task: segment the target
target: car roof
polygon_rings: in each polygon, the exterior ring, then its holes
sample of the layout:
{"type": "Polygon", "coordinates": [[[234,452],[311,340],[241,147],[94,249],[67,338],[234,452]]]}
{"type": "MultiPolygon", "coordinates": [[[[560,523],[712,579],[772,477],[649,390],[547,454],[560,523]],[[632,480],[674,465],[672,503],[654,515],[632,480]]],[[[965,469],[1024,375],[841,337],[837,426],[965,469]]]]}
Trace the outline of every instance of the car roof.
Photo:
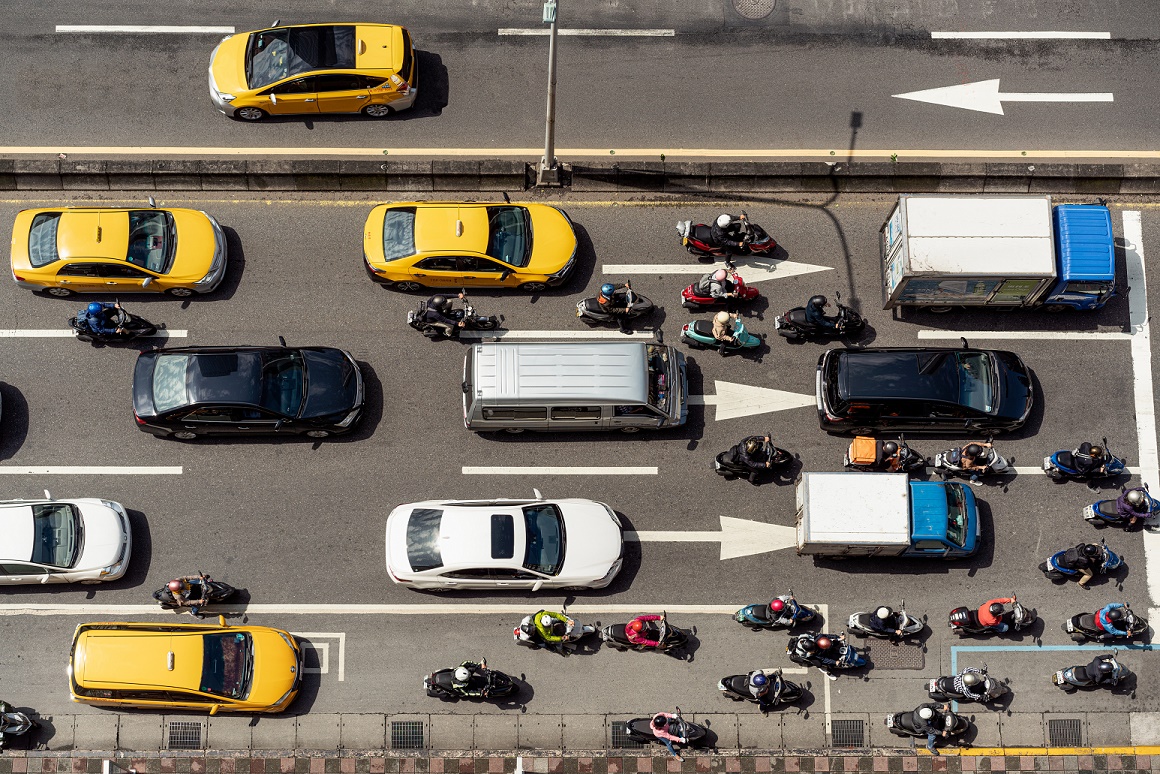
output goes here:
{"type": "Polygon", "coordinates": [[[57,230],[57,250],[60,260],[93,259],[126,261],[128,253],[129,221],[127,210],[78,210],[64,209],[61,214],[57,230]]]}
{"type": "Polygon", "coordinates": [[[638,404],[648,401],[648,366],[646,345],[640,342],[487,342],[473,346],[475,395],[489,405],[495,406],[549,400],[588,401],[617,404],[638,404]]]}
{"type": "Polygon", "coordinates": [[[262,354],[279,348],[216,348],[210,351],[188,350],[161,350],[156,356],[158,363],[153,372],[155,380],[162,369],[161,362],[182,357],[188,358],[185,366],[184,383],[189,400],[183,406],[201,404],[224,404],[257,405],[261,397],[262,381],[262,354]]]}
{"type": "Polygon", "coordinates": [[[486,205],[447,203],[433,205],[416,206],[414,233],[415,245],[418,253],[469,252],[479,255],[486,254],[489,236],[489,223],[486,205]]]}
{"type": "Polygon", "coordinates": [[[0,561],[29,562],[33,553],[34,525],[30,503],[0,504],[0,561]]]}
{"type": "Polygon", "coordinates": [[[871,350],[844,350],[839,352],[838,388],[840,396],[845,400],[901,398],[914,399],[931,399],[957,403],[959,386],[957,371],[952,367],[956,353],[979,353],[975,350],[964,350],[929,348],[894,348],[871,350]]]}
{"type": "Polygon", "coordinates": [[[203,635],[217,632],[207,631],[171,630],[167,627],[159,627],[155,630],[89,629],[81,633],[76,649],[83,649],[83,666],[78,675],[74,669],[74,676],[79,684],[88,689],[121,688],[128,686],[155,687],[168,687],[192,690],[199,689],[203,663],[203,635]],[[173,669],[168,668],[169,653],[173,653],[173,669]]]}
{"type": "Polygon", "coordinates": [[[496,504],[484,507],[476,506],[467,507],[456,505],[445,506],[440,524],[440,551],[444,566],[440,572],[458,568],[487,567],[492,568],[522,567],[525,551],[526,533],[521,505],[496,504]],[[492,559],[492,515],[509,515],[514,528],[512,558],[492,559]]]}

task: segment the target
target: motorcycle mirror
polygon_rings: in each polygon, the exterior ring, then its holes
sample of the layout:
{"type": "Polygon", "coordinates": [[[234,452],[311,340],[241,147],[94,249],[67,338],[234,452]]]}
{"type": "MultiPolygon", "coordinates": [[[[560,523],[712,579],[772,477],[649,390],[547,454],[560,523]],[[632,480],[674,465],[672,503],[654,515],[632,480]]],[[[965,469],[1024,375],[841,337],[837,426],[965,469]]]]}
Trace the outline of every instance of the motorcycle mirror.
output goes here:
{"type": "Polygon", "coordinates": [[[663,331],[658,328],[655,332],[655,337],[658,344],[663,344],[663,331]]]}

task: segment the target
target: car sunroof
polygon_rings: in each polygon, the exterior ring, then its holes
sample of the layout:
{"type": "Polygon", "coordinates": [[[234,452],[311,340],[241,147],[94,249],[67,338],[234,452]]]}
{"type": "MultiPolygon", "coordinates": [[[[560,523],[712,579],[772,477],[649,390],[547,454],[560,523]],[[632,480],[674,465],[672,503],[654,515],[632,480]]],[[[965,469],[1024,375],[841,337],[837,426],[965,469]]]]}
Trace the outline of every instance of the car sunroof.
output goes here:
{"type": "Polygon", "coordinates": [[[491,559],[511,559],[514,555],[514,518],[509,514],[492,514],[491,519],[491,559]]]}

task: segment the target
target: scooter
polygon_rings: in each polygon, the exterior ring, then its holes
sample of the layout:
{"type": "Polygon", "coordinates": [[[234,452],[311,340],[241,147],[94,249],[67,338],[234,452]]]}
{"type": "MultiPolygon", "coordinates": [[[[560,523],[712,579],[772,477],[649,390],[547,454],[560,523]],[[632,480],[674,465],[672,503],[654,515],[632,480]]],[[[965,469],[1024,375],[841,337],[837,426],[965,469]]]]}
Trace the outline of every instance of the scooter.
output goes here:
{"type": "Polygon", "coordinates": [[[1096,656],[1089,664],[1072,666],[1053,672],[1052,683],[1066,692],[1071,693],[1080,688],[1115,687],[1130,676],[1131,672],[1117,661],[1114,654],[1096,656]]]}
{"type": "Polygon", "coordinates": [[[732,255],[769,255],[776,249],[777,244],[762,227],[750,221],[746,213],[742,210],[741,217],[745,232],[745,241],[740,251],[731,252],[725,247],[716,243],[713,237],[711,225],[705,224],[693,224],[691,220],[678,221],[676,227],[682,243],[690,253],[700,258],[720,258],[732,255]]]}
{"type": "Polygon", "coordinates": [[[828,341],[832,338],[854,336],[862,332],[866,325],[865,319],[850,307],[840,303],[840,292],[835,292],[837,311],[834,330],[815,325],[808,320],[805,307],[796,307],[776,317],[774,322],[777,334],[791,341],[800,339],[828,341]]]}
{"type": "Polygon", "coordinates": [[[517,687],[513,679],[504,673],[487,667],[484,660],[478,669],[474,669],[465,687],[457,687],[454,677],[455,668],[446,668],[427,675],[422,682],[428,696],[445,699],[487,700],[503,698],[515,694],[517,687]]]}
{"type": "Polygon", "coordinates": [[[928,464],[925,457],[907,445],[900,434],[898,444],[898,464],[894,468],[882,449],[886,441],[864,436],[857,436],[851,442],[843,460],[843,466],[854,470],[870,472],[896,471],[901,472],[921,472],[928,464]]]}
{"type": "Polygon", "coordinates": [[[740,318],[735,318],[732,329],[732,334],[735,341],[722,343],[713,336],[712,329],[713,325],[711,321],[699,320],[685,324],[681,331],[680,340],[688,346],[699,349],[713,349],[724,350],[721,354],[725,354],[761,347],[764,341],[761,335],[750,333],[740,318]]]}
{"type": "Polygon", "coordinates": [[[801,698],[804,692],[801,686],[783,678],[781,668],[771,670],[763,670],[770,682],[769,692],[763,701],[749,693],[749,674],[730,675],[720,679],[717,686],[724,696],[734,701],[750,701],[769,709],[795,702],[801,698]]]}
{"type": "Polygon", "coordinates": [[[735,480],[739,478],[749,478],[752,482],[755,477],[766,471],[777,472],[784,469],[792,463],[794,458],[790,452],[774,445],[769,441],[764,441],[762,454],[770,463],[768,467],[763,466],[751,468],[740,460],[738,445],[716,455],[713,462],[714,471],[728,480],[735,480]]]}
{"type": "MultiPolygon", "coordinates": [[[[1039,565],[1039,569],[1049,580],[1056,581],[1077,580],[1082,577],[1082,573],[1068,563],[1066,555],[1070,549],[1064,549],[1056,552],[1039,565]]],[[[1096,574],[1107,574],[1119,568],[1123,563],[1122,558],[1106,546],[1106,542],[1102,541],[1096,547],[1100,550],[1100,555],[1094,568],[1096,574]]],[[[1075,550],[1082,550],[1085,544],[1078,544],[1075,550]]]]}
{"type": "MultiPolygon", "coordinates": [[[[199,573],[201,580],[193,580],[189,581],[191,588],[189,594],[191,599],[207,598],[207,604],[219,603],[226,600],[236,593],[236,589],[228,584],[213,580],[204,573],[199,573]],[[203,582],[206,586],[205,592],[201,591],[199,587],[203,582]]],[[[166,586],[152,593],[152,597],[160,603],[163,610],[179,609],[183,607],[175,601],[173,593],[166,586]]],[[[200,612],[196,617],[205,617],[200,612]]]]}
{"type": "Polygon", "coordinates": [[[0,750],[4,749],[12,737],[24,735],[31,729],[39,724],[30,718],[26,713],[18,711],[5,702],[0,702],[0,750]]]}
{"type": "Polygon", "coordinates": [[[1063,631],[1069,634],[1074,641],[1081,642],[1088,640],[1099,642],[1131,641],[1147,633],[1149,628],[1147,620],[1137,615],[1126,606],[1122,609],[1126,617],[1117,623],[1117,627],[1127,632],[1126,635],[1113,634],[1097,627],[1095,614],[1083,613],[1072,616],[1062,626],[1063,631]]]}
{"type": "MultiPolygon", "coordinates": [[[[674,736],[686,739],[689,746],[695,747],[704,742],[707,734],[706,728],[697,724],[685,720],[681,714],[679,706],[674,713],[677,717],[669,719],[667,731],[674,736]]],[[[624,730],[627,737],[636,742],[644,744],[652,742],[663,744],[661,740],[653,734],[651,717],[642,717],[629,720],[625,722],[624,730]]]]}
{"type": "Polygon", "coordinates": [[[724,307],[735,301],[740,302],[752,301],[760,295],[758,290],[754,287],[746,285],[741,276],[737,273],[735,265],[727,259],[723,266],[730,276],[736,296],[724,297],[720,298],[711,296],[709,289],[703,278],[685,288],[682,292],[682,306],[695,311],[705,308],[718,307],[724,307]]]}
{"type": "Polygon", "coordinates": [[[1103,479],[1116,477],[1124,473],[1127,462],[1126,458],[1116,458],[1109,450],[1106,437],[1102,439],[1105,455],[1107,461],[1104,466],[1104,472],[1088,473],[1081,472],[1075,464],[1074,459],[1074,451],[1060,450],[1043,459],[1043,468],[1046,474],[1055,481],[1063,481],[1072,480],[1089,482],[1089,487],[1095,488],[1092,482],[1103,479]]]}
{"type": "MultiPolygon", "coordinates": [[[[979,622],[976,608],[959,607],[950,611],[948,623],[953,633],[960,637],[970,635],[983,635],[987,636],[1002,633],[996,628],[984,626],[979,622]]],[[[1017,632],[1033,624],[1037,619],[1034,611],[1016,601],[1000,615],[1001,622],[1008,624],[1008,632],[1017,632]]]]}
{"type": "Polygon", "coordinates": [[[72,329],[74,337],[78,340],[97,344],[129,341],[141,337],[152,336],[157,333],[159,326],[155,325],[139,315],[129,313],[118,305],[115,316],[111,321],[120,332],[109,334],[96,333],[78,316],[70,317],[67,322],[72,329]]]}
{"type": "MultiPolygon", "coordinates": [[[[910,712],[901,712],[886,716],[884,722],[890,733],[902,737],[913,737],[926,739],[927,735],[924,725],[917,716],[918,709],[910,712]]],[[[963,716],[950,711],[944,711],[940,709],[937,713],[942,716],[942,727],[947,733],[948,741],[961,736],[972,728],[969,720],[963,716]]],[[[960,746],[969,746],[959,742],[954,742],[960,746]]]]}
{"type": "MultiPolygon", "coordinates": [[[[462,322],[464,326],[451,328],[450,338],[458,338],[460,331],[465,330],[494,330],[504,318],[500,316],[478,314],[464,292],[461,292],[460,297],[463,303],[463,307],[459,309],[453,309],[446,315],[457,323],[462,322]]],[[[444,329],[425,320],[427,301],[420,301],[418,309],[407,311],[407,324],[427,337],[432,339],[449,336],[444,329]]]]}
{"type": "Polygon", "coordinates": [[[630,283],[625,282],[626,288],[616,291],[613,297],[611,306],[618,309],[627,308],[629,312],[612,313],[606,310],[595,297],[584,299],[576,304],[576,316],[591,328],[601,324],[611,324],[618,325],[625,321],[632,321],[652,314],[657,307],[647,298],[631,289],[630,283]]]}
{"type": "Polygon", "coordinates": [[[734,620],[756,631],[782,629],[790,629],[799,624],[809,623],[818,616],[814,609],[797,603],[791,588],[788,594],[777,597],[784,605],[780,615],[771,610],[769,604],[760,604],[748,605],[734,613],[734,620]]]}
{"type": "Polygon", "coordinates": [[[579,640],[596,632],[599,622],[595,626],[582,624],[567,616],[566,605],[562,612],[567,619],[566,622],[556,621],[553,625],[553,632],[563,637],[563,641],[557,645],[545,642],[539,633],[534,620],[534,614],[524,617],[519,625],[513,629],[513,637],[518,644],[537,649],[543,648],[555,650],[565,656],[576,649],[579,640]]]}
{"type": "Polygon", "coordinates": [[[1000,475],[1004,475],[1010,472],[1014,458],[1006,459],[992,446],[983,446],[983,453],[976,458],[976,462],[986,464],[983,469],[967,470],[962,467],[962,453],[963,447],[952,448],[936,454],[933,463],[933,470],[945,479],[955,476],[970,478],[973,482],[980,478],[1000,475]]]}
{"type": "MultiPolygon", "coordinates": [[[[1098,501],[1085,507],[1081,513],[1084,520],[1098,527],[1107,526],[1118,526],[1128,530],[1131,520],[1126,518],[1119,512],[1118,498],[1098,501]]],[[[1150,495],[1147,484],[1135,489],[1143,494],[1148,504],[1148,511],[1137,514],[1137,519],[1146,525],[1156,523],[1157,517],[1160,513],[1160,501],[1150,495]]],[[[1121,497],[1129,491],[1121,487],[1121,497]]]]}
{"type": "Polygon", "coordinates": [[[919,635],[925,627],[925,622],[908,614],[905,609],[904,599],[898,611],[891,611],[890,619],[880,624],[875,611],[865,612],[856,612],[850,615],[847,625],[849,631],[861,637],[873,637],[894,640],[902,640],[919,635]],[[903,633],[900,637],[894,633],[899,630],[903,633]]]}
{"type": "Polygon", "coordinates": [[[824,671],[856,669],[865,666],[867,662],[865,655],[846,643],[843,635],[835,636],[827,634],[804,633],[790,638],[785,651],[790,659],[796,663],[808,666],[812,665],[824,671]],[[822,639],[829,639],[832,643],[830,647],[824,650],[825,655],[819,655],[820,648],[816,643],[822,639]],[[816,649],[812,652],[805,651],[799,646],[804,642],[813,642],[816,649]]]}
{"type": "Polygon", "coordinates": [[[629,650],[670,652],[683,648],[688,642],[688,632],[668,623],[666,614],[662,614],[661,620],[646,622],[644,635],[647,639],[661,643],[657,648],[631,642],[627,637],[625,624],[617,624],[606,626],[600,630],[602,640],[614,649],[621,651],[629,650]]]}
{"type": "MultiPolygon", "coordinates": [[[[955,687],[956,675],[947,675],[931,679],[928,684],[928,693],[931,698],[937,701],[956,701],[970,703],[976,700],[961,692],[955,687]]],[[[983,684],[974,692],[984,694],[981,703],[988,703],[1002,697],[1008,693],[1009,689],[1006,682],[1000,681],[987,674],[987,666],[983,663],[982,670],[983,684]]]]}

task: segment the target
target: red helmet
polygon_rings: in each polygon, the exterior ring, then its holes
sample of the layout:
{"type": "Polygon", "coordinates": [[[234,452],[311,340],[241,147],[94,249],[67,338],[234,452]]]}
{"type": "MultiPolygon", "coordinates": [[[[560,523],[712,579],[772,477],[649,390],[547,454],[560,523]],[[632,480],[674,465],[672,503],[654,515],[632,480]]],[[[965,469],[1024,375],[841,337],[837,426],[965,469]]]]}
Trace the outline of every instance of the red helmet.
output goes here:
{"type": "Polygon", "coordinates": [[[785,607],[785,603],[780,599],[774,599],[769,606],[772,611],[780,613],[785,607]]]}
{"type": "Polygon", "coordinates": [[[167,584],[170,591],[176,593],[182,591],[184,585],[182,581],[174,579],[176,580],[172,580],[167,584]]]}
{"type": "Polygon", "coordinates": [[[821,650],[826,650],[830,648],[833,643],[828,637],[821,637],[816,640],[818,648],[821,650]]]}
{"type": "Polygon", "coordinates": [[[627,628],[636,633],[638,633],[644,628],[643,623],[639,620],[634,620],[629,623],[627,628]]]}

